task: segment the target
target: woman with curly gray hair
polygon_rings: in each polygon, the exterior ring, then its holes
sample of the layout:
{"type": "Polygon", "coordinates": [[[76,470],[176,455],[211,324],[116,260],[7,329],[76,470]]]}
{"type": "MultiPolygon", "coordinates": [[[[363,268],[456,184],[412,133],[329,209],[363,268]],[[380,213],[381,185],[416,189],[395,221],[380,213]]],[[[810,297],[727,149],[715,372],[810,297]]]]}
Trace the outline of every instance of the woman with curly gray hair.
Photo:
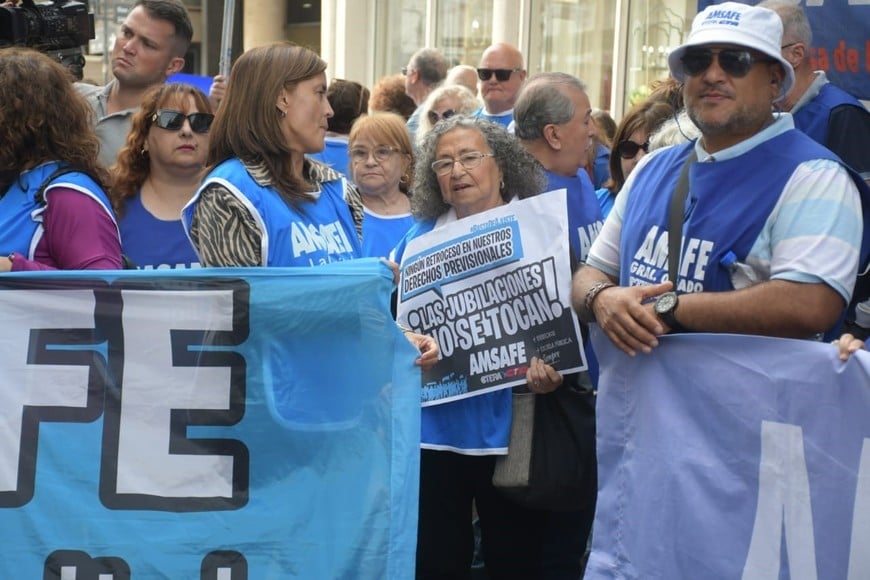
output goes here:
{"type": "MultiPolygon", "coordinates": [[[[421,462],[417,554],[417,579],[467,578],[472,561],[473,534],[470,515],[474,503],[480,520],[487,574],[491,579],[540,577],[536,566],[540,560],[537,543],[529,541],[528,532],[539,527],[540,512],[520,505],[506,498],[492,484],[496,457],[507,453],[511,421],[511,388],[496,391],[422,408],[421,462]]],[[[411,211],[419,221],[395,250],[396,261],[400,261],[407,241],[450,223],[545,191],[546,180],[541,168],[514,136],[497,124],[478,118],[455,116],[435,124],[419,147],[411,211]]],[[[526,376],[527,382],[552,391],[563,379],[553,367],[533,356],[526,376]]],[[[457,321],[457,328],[469,320],[457,321]]]]}
{"type": "Polygon", "coordinates": [[[546,187],[546,179],[537,161],[521,146],[516,138],[499,125],[474,117],[456,116],[438,123],[428,134],[418,149],[412,212],[419,219],[437,219],[451,210],[460,218],[501,205],[514,198],[521,199],[543,192],[546,187]],[[493,204],[480,210],[476,203],[471,211],[465,212],[465,199],[472,193],[479,193],[493,204]],[[497,175],[496,181],[481,181],[497,175]],[[465,191],[472,186],[473,191],[465,191]]]}

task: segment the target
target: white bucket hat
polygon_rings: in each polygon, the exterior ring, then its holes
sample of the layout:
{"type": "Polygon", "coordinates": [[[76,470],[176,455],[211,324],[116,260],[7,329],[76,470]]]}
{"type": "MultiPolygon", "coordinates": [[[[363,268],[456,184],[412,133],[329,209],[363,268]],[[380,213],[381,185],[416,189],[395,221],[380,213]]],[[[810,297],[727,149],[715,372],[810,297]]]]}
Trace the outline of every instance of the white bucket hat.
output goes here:
{"type": "Polygon", "coordinates": [[[781,56],[781,46],[783,27],[780,16],[775,12],[768,9],[735,2],[726,2],[709,6],[695,17],[687,41],[668,55],[668,62],[671,74],[678,81],[683,82],[686,75],[682,65],[681,58],[688,48],[708,44],[733,44],[753,49],[770,57],[782,64],[785,72],[778,99],[783,98],[794,85],[794,72],[792,66],[781,56]]]}

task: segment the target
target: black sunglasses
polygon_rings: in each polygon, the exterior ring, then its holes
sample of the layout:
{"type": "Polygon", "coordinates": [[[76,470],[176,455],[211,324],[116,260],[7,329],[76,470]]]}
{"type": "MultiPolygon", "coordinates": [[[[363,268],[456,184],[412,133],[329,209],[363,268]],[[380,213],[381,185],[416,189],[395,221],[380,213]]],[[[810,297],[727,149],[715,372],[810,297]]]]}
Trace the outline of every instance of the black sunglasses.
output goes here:
{"type": "Polygon", "coordinates": [[[690,76],[698,76],[711,66],[715,55],[718,59],[718,63],[722,70],[732,77],[741,78],[747,75],[755,62],[775,62],[774,60],[757,55],[746,49],[723,49],[716,51],[708,49],[689,49],[680,58],[685,73],[690,76]]]}
{"type": "Polygon", "coordinates": [[[431,110],[427,113],[428,119],[432,125],[434,125],[443,119],[444,120],[448,119],[456,115],[458,112],[452,109],[448,109],[439,115],[439,113],[433,110],[431,110]]]}
{"type": "Polygon", "coordinates": [[[522,68],[506,69],[498,69],[478,68],[477,71],[478,78],[482,81],[488,81],[494,74],[498,82],[504,82],[508,80],[513,73],[522,71],[522,68]]]}
{"type": "Polygon", "coordinates": [[[616,147],[616,152],[624,159],[634,159],[641,148],[645,153],[649,153],[649,141],[644,142],[643,144],[639,144],[631,140],[623,140],[618,143],[616,147]]]}
{"type": "Polygon", "coordinates": [[[208,132],[214,119],[214,115],[209,113],[202,113],[198,112],[187,115],[179,111],[169,110],[159,110],[153,115],[152,120],[157,127],[167,130],[176,131],[181,129],[185,119],[187,119],[193,132],[204,134],[208,132]]]}

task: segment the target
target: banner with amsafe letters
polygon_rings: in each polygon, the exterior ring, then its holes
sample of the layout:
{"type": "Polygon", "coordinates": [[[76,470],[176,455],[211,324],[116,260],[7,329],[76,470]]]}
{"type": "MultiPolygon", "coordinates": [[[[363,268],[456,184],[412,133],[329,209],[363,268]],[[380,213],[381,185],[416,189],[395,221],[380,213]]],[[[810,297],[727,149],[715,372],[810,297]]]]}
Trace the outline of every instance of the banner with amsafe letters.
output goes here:
{"type": "Polygon", "coordinates": [[[589,331],[601,367],[596,411],[599,490],[591,554],[585,580],[615,579],[660,580],[682,578],[723,578],[749,580],[860,580],[870,578],[870,355],[862,350],[845,362],[838,360],[838,349],[829,343],[736,335],[684,334],[662,337],[652,354],[630,357],[615,348],[596,325],[589,331]]]}
{"type": "Polygon", "coordinates": [[[423,373],[423,406],[437,404],[523,384],[532,357],[537,356],[563,373],[587,369],[579,325],[570,305],[571,267],[566,210],[566,193],[563,189],[517,201],[447,224],[409,242],[403,256],[398,301],[398,319],[417,332],[433,336],[438,341],[441,357],[435,367],[423,373]]]}
{"type": "Polygon", "coordinates": [[[113,580],[144,578],[217,580],[342,578],[403,580],[413,577],[419,476],[420,374],[413,362],[419,354],[397,328],[388,308],[393,276],[384,263],[371,259],[302,269],[243,268],[176,270],[166,275],[143,271],[18,274],[0,276],[0,348],[4,363],[0,378],[0,579],[113,580]]]}

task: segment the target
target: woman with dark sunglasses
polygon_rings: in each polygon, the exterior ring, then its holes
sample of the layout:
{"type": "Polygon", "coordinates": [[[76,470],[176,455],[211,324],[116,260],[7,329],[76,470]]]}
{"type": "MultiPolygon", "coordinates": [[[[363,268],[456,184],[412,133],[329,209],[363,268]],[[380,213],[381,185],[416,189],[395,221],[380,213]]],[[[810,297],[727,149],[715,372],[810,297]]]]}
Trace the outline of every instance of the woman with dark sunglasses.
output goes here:
{"type": "Polygon", "coordinates": [[[415,137],[417,145],[422,143],[427,133],[439,122],[460,114],[468,115],[475,112],[482,104],[465,86],[455,85],[443,85],[432,91],[422,105],[422,113],[415,137]]]}
{"type": "Polygon", "coordinates": [[[194,194],[204,175],[211,123],[214,117],[208,97],[198,89],[189,84],[174,83],[157,86],[146,95],[141,107],[133,117],[126,143],[112,169],[113,179],[111,194],[118,209],[123,252],[140,269],[199,267],[199,260],[184,231],[181,221],[181,210],[194,194]]]}
{"type": "Polygon", "coordinates": [[[610,178],[596,193],[605,219],[611,209],[618,194],[632,170],[649,150],[649,138],[660,125],[674,114],[674,110],[669,104],[653,99],[649,99],[634,106],[623,118],[617,127],[609,160],[610,178]]]}
{"type": "Polygon", "coordinates": [[[18,47],[0,50],[0,195],[0,272],[45,270],[119,269],[122,264],[120,240],[114,212],[102,186],[108,181],[108,172],[97,162],[100,145],[93,128],[90,106],[74,89],[68,71],[49,57],[33,50],[18,47]]]}

